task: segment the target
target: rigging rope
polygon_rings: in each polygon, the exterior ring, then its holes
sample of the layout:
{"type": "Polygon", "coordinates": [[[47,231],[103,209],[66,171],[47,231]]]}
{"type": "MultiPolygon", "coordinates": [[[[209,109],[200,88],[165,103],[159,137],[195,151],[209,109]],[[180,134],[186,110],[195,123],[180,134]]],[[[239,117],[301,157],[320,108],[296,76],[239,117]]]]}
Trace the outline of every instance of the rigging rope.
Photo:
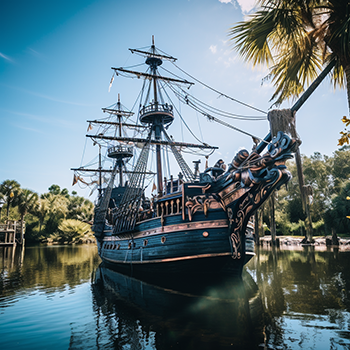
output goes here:
{"type": "Polygon", "coordinates": [[[213,91],[217,93],[221,96],[223,96],[233,101],[252,109],[262,113],[265,114],[267,114],[267,112],[257,108],[238,100],[231,97],[211,87],[197,79],[182,69],[173,62],[171,63],[182,72],[187,75],[192,79],[196,81],[202,85],[213,91]]]}

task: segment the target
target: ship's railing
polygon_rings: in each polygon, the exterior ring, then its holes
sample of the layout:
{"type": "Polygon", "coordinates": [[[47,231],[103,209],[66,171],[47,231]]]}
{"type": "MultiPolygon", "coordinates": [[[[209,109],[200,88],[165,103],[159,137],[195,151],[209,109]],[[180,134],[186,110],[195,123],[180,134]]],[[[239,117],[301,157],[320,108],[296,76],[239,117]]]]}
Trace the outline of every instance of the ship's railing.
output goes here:
{"type": "Polygon", "coordinates": [[[164,178],[164,188],[163,193],[164,195],[168,195],[173,193],[178,192],[182,190],[182,184],[183,182],[182,177],[177,179],[174,179],[172,175],[170,178],[171,179],[164,178]]]}
{"type": "Polygon", "coordinates": [[[159,112],[172,113],[173,109],[173,106],[166,103],[167,104],[161,104],[155,103],[143,107],[141,108],[140,113],[142,115],[155,112],[159,112]]]}
{"type": "Polygon", "coordinates": [[[152,201],[145,207],[141,205],[137,220],[138,222],[149,219],[153,217],[159,217],[173,215],[178,215],[182,213],[182,205],[181,196],[176,196],[176,193],[181,193],[183,184],[182,178],[174,179],[171,175],[171,179],[164,178],[164,188],[163,193],[164,199],[155,203],[152,201]],[[170,195],[175,194],[175,198],[170,195]],[[169,199],[165,198],[169,195],[169,199]]]}

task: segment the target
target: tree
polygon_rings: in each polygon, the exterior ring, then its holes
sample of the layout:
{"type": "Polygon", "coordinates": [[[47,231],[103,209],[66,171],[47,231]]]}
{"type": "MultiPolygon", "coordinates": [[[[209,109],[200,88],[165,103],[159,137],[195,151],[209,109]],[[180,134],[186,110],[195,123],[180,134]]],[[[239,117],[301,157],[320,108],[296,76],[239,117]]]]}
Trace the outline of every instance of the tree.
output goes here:
{"type": "Polygon", "coordinates": [[[15,203],[18,209],[18,211],[21,217],[21,220],[23,223],[25,215],[30,211],[34,211],[34,209],[38,204],[38,194],[28,189],[22,189],[18,194],[15,203]]]}
{"type": "MultiPolygon", "coordinates": [[[[275,91],[271,99],[278,105],[287,99],[299,96],[307,85],[317,77],[323,65],[331,61],[335,62],[332,72],[332,82],[334,86],[342,88],[347,86],[348,103],[350,109],[350,2],[341,0],[258,0],[257,4],[262,7],[246,21],[236,24],[230,31],[231,40],[235,40],[235,47],[245,60],[250,61],[253,65],[266,64],[271,68],[269,76],[274,84],[275,91]]],[[[348,141],[350,135],[346,132],[344,136],[348,141]]]]}
{"type": "Polygon", "coordinates": [[[60,194],[47,193],[47,194],[42,195],[42,198],[47,200],[48,208],[48,219],[46,222],[46,233],[52,233],[56,231],[61,221],[66,218],[68,212],[68,208],[67,208],[69,200],[64,196],[60,194]]]}
{"type": "Polygon", "coordinates": [[[44,198],[39,198],[38,203],[38,205],[34,208],[33,213],[38,219],[39,221],[39,233],[41,233],[43,225],[44,225],[45,218],[46,218],[48,214],[50,209],[49,207],[49,203],[48,199],[44,198]]]}
{"type": "Polygon", "coordinates": [[[342,188],[339,194],[334,197],[332,201],[332,204],[325,214],[325,221],[328,227],[334,228],[337,232],[342,233],[349,233],[350,229],[350,221],[347,217],[350,211],[350,201],[346,198],[350,196],[350,181],[346,181],[348,182],[343,183],[342,188]]]}
{"type": "Polygon", "coordinates": [[[17,181],[13,180],[5,180],[0,186],[0,192],[4,195],[6,199],[7,209],[7,219],[9,216],[10,207],[15,198],[15,197],[18,192],[20,188],[20,184],[17,181]]]}
{"type": "Polygon", "coordinates": [[[350,178],[350,148],[349,146],[345,146],[334,152],[334,156],[332,172],[331,173],[334,179],[334,186],[337,191],[341,190],[342,186],[342,184],[350,178]]]}
{"type": "Polygon", "coordinates": [[[67,219],[74,219],[79,220],[84,222],[88,222],[92,220],[94,206],[92,202],[87,199],[83,197],[75,196],[73,196],[69,198],[67,219]]]}
{"type": "Polygon", "coordinates": [[[60,186],[56,184],[54,184],[50,186],[48,190],[49,190],[49,193],[56,195],[61,195],[67,197],[65,198],[69,198],[69,193],[67,188],[64,188],[61,190],[60,186]]]}

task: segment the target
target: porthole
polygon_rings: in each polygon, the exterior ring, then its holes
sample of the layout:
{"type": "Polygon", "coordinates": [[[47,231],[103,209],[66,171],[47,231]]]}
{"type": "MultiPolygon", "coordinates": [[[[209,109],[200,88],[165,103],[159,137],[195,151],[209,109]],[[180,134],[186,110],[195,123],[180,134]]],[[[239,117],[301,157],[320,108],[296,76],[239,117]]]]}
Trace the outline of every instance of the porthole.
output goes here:
{"type": "Polygon", "coordinates": [[[148,240],[147,239],[143,241],[143,246],[146,247],[148,243],[148,240]]]}
{"type": "Polygon", "coordinates": [[[161,239],[161,242],[164,243],[165,243],[166,239],[166,238],[164,235],[161,239]]]}
{"type": "Polygon", "coordinates": [[[206,231],[203,232],[203,237],[208,237],[209,235],[210,234],[206,231]]]}

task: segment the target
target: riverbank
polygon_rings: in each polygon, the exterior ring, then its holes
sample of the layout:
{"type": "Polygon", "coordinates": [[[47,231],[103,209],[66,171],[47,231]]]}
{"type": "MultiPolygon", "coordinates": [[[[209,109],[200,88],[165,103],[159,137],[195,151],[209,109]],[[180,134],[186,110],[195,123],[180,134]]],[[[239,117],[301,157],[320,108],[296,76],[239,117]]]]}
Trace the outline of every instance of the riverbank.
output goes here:
{"type": "MultiPolygon", "coordinates": [[[[302,241],[305,238],[302,236],[278,236],[276,239],[276,246],[282,249],[296,249],[300,248],[301,249],[306,246],[311,246],[316,248],[314,249],[323,250],[332,247],[340,248],[338,249],[343,250],[350,250],[350,237],[343,238],[339,237],[339,246],[327,245],[327,241],[331,241],[332,236],[317,236],[313,237],[314,243],[310,244],[303,244],[302,241]]],[[[260,246],[264,247],[268,247],[272,245],[271,242],[271,236],[266,236],[264,237],[260,237],[260,246]]]]}

